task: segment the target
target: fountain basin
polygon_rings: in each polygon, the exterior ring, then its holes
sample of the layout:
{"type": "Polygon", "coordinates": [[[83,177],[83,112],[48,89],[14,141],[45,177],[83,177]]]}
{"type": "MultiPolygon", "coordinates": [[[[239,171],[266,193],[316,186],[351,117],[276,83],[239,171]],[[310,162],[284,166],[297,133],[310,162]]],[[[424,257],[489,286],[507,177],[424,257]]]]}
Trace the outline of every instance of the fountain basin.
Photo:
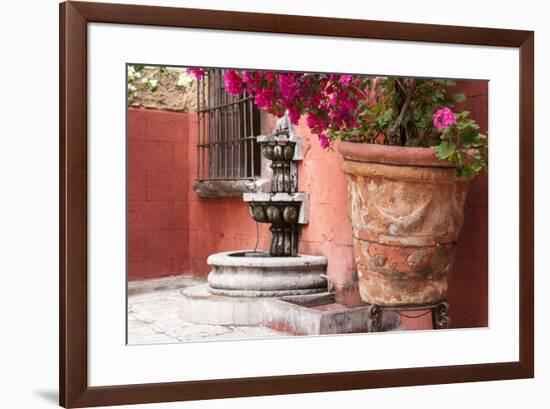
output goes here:
{"type": "Polygon", "coordinates": [[[294,257],[272,257],[267,253],[250,250],[217,253],[209,256],[207,262],[213,268],[208,277],[209,290],[212,294],[242,297],[275,297],[289,295],[300,295],[317,293],[327,291],[327,285],[325,273],[327,265],[327,257],[298,254],[294,257]]]}
{"type": "Polygon", "coordinates": [[[290,256],[294,257],[298,255],[299,224],[307,224],[308,194],[303,192],[293,193],[277,193],[244,193],[244,201],[248,203],[250,216],[257,222],[264,223],[271,223],[272,238],[269,252],[271,256],[276,257],[290,256]]]}

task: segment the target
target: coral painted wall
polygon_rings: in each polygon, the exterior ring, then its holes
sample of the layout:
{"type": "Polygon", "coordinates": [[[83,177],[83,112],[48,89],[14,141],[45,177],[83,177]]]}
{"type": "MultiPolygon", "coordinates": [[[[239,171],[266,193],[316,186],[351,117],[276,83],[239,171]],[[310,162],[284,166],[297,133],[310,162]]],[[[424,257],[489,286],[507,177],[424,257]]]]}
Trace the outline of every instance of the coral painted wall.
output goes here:
{"type": "MultiPolygon", "coordinates": [[[[453,269],[449,284],[448,300],[451,306],[452,327],[484,327],[488,325],[488,175],[484,173],[479,175],[471,182],[466,202],[465,213],[465,220],[459,240],[453,269]]],[[[457,88],[451,91],[467,93],[468,100],[457,107],[458,110],[468,110],[480,127],[482,132],[487,133],[488,129],[488,81],[457,81],[457,88]]]]}
{"type": "MultiPolygon", "coordinates": [[[[256,241],[256,225],[248,214],[248,208],[241,198],[206,199],[198,197],[192,189],[197,167],[196,145],[197,137],[196,114],[144,109],[128,108],[128,276],[130,280],[159,277],[185,273],[205,278],[210,271],[206,261],[209,254],[222,251],[254,248],[256,241]]],[[[259,248],[266,248],[269,238],[267,228],[264,224],[260,229],[259,248]]]]}
{"type": "Polygon", "coordinates": [[[179,114],[166,111],[157,111],[141,109],[128,109],[128,188],[127,195],[128,247],[128,279],[136,279],[158,277],[189,271],[189,232],[187,220],[188,196],[187,156],[189,127],[188,114],[179,114]]]}
{"type": "MultiPolygon", "coordinates": [[[[163,111],[128,108],[128,270],[130,279],[148,278],[181,273],[204,277],[210,272],[205,259],[214,252],[254,248],[258,239],[258,249],[267,249],[270,237],[267,224],[258,225],[250,218],[247,207],[240,197],[207,199],[198,197],[192,189],[197,167],[196,145],[197,141],[196,115],[163,111]]],[[[302,120],[297,133],[304,137],[304,159],[299,168],[299,190],[310,192],[310,224],[302,230],[300,253],[328,256],[328,281],[340,301],[348,305],[361,305],[356,283],[357,279],[352,252],[351,227],[347,214],[347,196],[345,175],[339,171],[341,156],[335,151],[322,151],[316,137],[310,133],[302,120]]],[[[488,263],[487,258],[487,175],[481,175],[472,181],[466,207],[466,219],[460,239],[450,283],[449,298],[453,328],[487,326],[488,263]]],[[[487,128],[487,82],[458,82],[455,92],[467,92],[468,101],[459,108],[468,109],[485,132],[487,128]]],[[[425,316],[419,319],[402,319],[408,328],[422,328],[429,324],[425,316]]],[[[271,132],[274,121],[265,121],[263,132],[271,132]]]]}
{"type": "Polygon", "coordinates": [[[307,254],[324,255],[328,258],[327,274],[329,278],[330,287],[335,290],[338,300],[350,306],[362,304],[358,294],[357,277],[354,262],[351,229],[351,224],[348,217],[347,184],[346,176],[340,169],[342,157],[336,150],[326,151],[321,148],[316,135],[312,135],[304,121],[300,121],[298,133],[305,138],[304,145],[304,159],[299,168],[299,190],[310,192],[310,223],[303,229],[300,251],[307,254]]]}

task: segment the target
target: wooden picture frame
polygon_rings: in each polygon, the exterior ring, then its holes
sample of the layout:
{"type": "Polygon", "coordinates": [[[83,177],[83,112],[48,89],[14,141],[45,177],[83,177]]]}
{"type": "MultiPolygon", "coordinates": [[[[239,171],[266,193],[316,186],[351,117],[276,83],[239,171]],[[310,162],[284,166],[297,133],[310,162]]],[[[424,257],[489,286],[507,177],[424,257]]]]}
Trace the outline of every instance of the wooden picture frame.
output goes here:
{"type": "Polygon", "coordinates": [[[530,378],[534,376],[534,167],[534,33],[530,31],[431,25],[312,17],[98,3],[67,2],[60,5],[60,288],[60,403],[64,408],[268,395],[496,380],[530,378]],[[88,387],[87,236],[88,232],[87,201],[87,25],[92,22],[261,32],[457,44],[511,47],[519,49],[519,94],[520,164],[519,209],[520,231],[519,312],[519,361],[511,362],[433,367],[401,368],[397,369],[197,381],[88,387]]]}

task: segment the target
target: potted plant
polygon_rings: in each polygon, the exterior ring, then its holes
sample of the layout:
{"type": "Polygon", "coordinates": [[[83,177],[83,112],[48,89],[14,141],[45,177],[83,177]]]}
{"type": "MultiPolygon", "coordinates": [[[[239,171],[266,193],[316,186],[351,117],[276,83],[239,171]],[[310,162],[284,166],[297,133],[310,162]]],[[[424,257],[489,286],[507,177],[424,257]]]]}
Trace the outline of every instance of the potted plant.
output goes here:
{"type": "Polygon", "coordinates": [[[353,229],[354,252],[358,271],[361,298],[368,303],[384,306],[425,305],[443,301],[446,296],[448,276],[452,266],[457,239],[463,223],[467,181],[487,167],[487,139],[466,111],[453,113],[454,104],[465,99],[463,94],[449,95],[448,88],[455,84],[448,80],[352,75],[289,73],[225,70],[225,83],[228,93],[239,94],[245,91],[253,96],[258,107],[280,117],[286,113],[295,125],[303,114],[311,131],[318,135],[321,146],[330,150],[338,140],[337,148],[344,158],[342,169],[348,177],[349,213],[353,229]]]}

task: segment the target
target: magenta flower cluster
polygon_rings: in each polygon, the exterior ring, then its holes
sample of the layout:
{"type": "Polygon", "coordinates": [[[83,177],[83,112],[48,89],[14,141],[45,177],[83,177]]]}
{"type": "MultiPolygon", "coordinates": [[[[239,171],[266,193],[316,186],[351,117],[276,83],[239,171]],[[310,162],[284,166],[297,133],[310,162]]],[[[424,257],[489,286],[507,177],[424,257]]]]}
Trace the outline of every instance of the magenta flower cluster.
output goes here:
{"type": "Polygon", "coordinates": [[[189,67],[191,68],[187,68],[186,71],[189,74],[193,74],[196,78],[197,80],[201,80],[204,76],[204,70],[200,68],[195,68],[189,67]]]}
{"type": "MultiPolygon", "coordinates": [[[[314,134],[318,135],[321,146],[325,149],[329,149],[332,143],[328,132],[350,131],[362,127],[359,119],[361,112],[366,106],[360,102],[369,99],[378,80],[376,77],[372,78],[370,88],[365,85],[365,76],[351,75],[299,73],[237,70],[225,70],[224,75],[225,88],[231,95],[239,95],[245,93],[253,96],[255,103],[259,108],[279,117],[287,113],[292,123],[297,124],[303,114],[307,125],[314,134]]],[[[433,125],[440,131],[457,122],[454,113],[448,108],[438,109],[433,116],[433,125]]],[[[204,70],[197,68],[188,68],[187,71],[192,73],[200,80],[204,75],[204,70]]],[[[380,98],[375,101],[370,99],[369,104],[386,104],[384,98],[380,98]]],[[[355,141],[360,142],[365,141],[364,136],[358,135],[355,141]]],[[[362,116],[362,121],[369,120],[362,116]]]]}
{"type": "Polygon", "coordinates": [[[356,126],[357,111],[359,99],[359,87],[361,80],[350,75],[330,75],[299,73],[280,73],[256,71],[245,71],[227,70],[224,75],[225,84],[228,92],[234,95],[246,92],[254,96],[255,102],[259,108],[279,117],[283,116],[286,111],[292,123],[297,124],[303,114],[307,114],[306,123],[313,133],[318,135],[321,146],[327,150],[330,146],[330,140],[326,133],[330,129],[348,129],[356,126]]]}
{"type": "Polygon", "coordinates": [[[456,123],[457,121],[455,115],[451,109],[447,107],[436,110],[433,116],[433,125],[440,131],[456,123]]]}
{"type": "MultiPolygon", "coordinates": [[[[306,123],[313,133],[318,135],[321,146],[327,150],[330,146],[330,140],[327,135],[328,129],[339,130],[357,127],[357,109],[362,93],[360,89],[362,78],[350,75],[295,73],[280,73],[265,71],[248,71],[226,70],[224,74],[225,89],[232,95],[238,95],[245,92],[253,96],[256,106],[278,117],[282,117],[287,112],[292,124],[297,124],[301,116],[306,114],[306,123]]],[[[205,73],[200,69],[190,67],[187,71],[196,75],[197,79],[201,79],[205,73]]]]}
{"type": "Polygon", "coordinates": [[[237,95],[241,93],[243,86],[243,82],[241,78],[236,71],[232,70],[228,70],[225,75],[224,78],[225,87],[228,92],[233,95],[237,95]]]}

